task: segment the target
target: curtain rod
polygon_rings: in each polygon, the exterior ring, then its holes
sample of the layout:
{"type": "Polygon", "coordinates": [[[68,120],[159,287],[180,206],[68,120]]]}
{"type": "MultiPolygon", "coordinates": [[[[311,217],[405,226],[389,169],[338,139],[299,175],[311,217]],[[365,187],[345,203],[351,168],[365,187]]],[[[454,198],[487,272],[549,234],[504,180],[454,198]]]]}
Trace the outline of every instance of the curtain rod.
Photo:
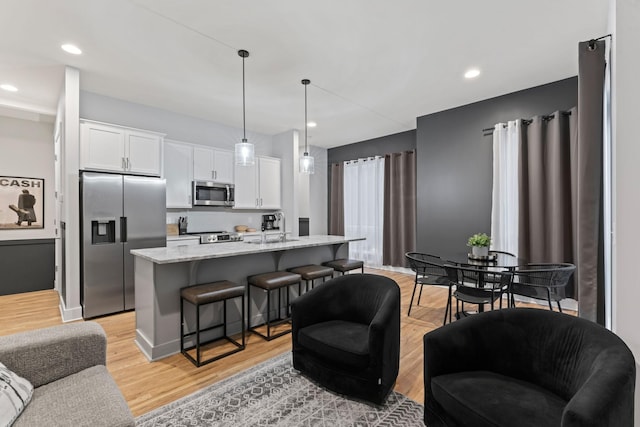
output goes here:
{"type": "MultiPolygon", "coordinates": [[[[545,115],[541,116],[543,121],[549,121],[554,118],[555,118],[555,113],[553,114],[545,115]]],[[[527,125],[532,123],[534,119],[520,119],[518,120],[522,120],[523,124],[527,125]]],[[[483,133],[492,132],[496,126],[482,129],[483,133]]],[[[571,111],[563,111],[562,114],[566,116],[570,116],[571,115],[571,111]]],[[[507,128],[507,124],[503,123],[502,122],[503,128],[507,128]]]]}
{"type": "Polygon", "coordinates": [[[608,34],[594,39],[590,39],[588,42],[588,45],[590,50],[594,50],[595,46],[595,42],[607,38],[611,38],[612,36],[612,34],[608,34]]]}
{"type": "MultiPolygon", "coordinates": [[[[382,155],[370,156],[362,159],[365,161],[369,159],[382,158],[388,155],[400,154],[405,153],[415,153],[417,149],[412,149],[410,150],[406,150],[399,152],[386,153],[382,155]]],[[[338,162],[331,163],[330,166],[336,166],[341,164],[344,162],[356,162],[360,159],[353,159],[355,160],[350,160],[338,162]]]]}

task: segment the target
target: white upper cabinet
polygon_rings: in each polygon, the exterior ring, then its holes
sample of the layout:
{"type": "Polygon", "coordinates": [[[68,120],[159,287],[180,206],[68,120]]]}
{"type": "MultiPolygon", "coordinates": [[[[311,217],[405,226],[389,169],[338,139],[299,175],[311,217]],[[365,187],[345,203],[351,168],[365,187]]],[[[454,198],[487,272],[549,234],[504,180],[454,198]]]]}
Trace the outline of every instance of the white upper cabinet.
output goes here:
{"type": "Polygon", "coordinates": [[[234,209],[255,209],[259,208],[258,190],[257,183],[257,165],[250,166],[235,166],[235,198],[234,209]]]}
{"type": "Polygon", "coordinates": [[[166,204],[167,208],[192,208],[193,146],[168,140],[164,142],[164,161],[163,176],[166,181],[166,204]]]}
{"type": "Polygon", "coordinates": [[[214,152],[214,168],[215,176],[214,180],[218,182],[225,183],[234,183],[234,152],[227,150],[217,150],[217,148],[214,152]]]}
{"type": "Polygon", "coordinates": [[[233,152],[227,150],[223,150],[202,146],[194,146],[193,161],[193,173],[194,180],[205,180],[223,183],[234,183],[233,166],[233,152]]]}
{"type": "Polygon", "coordinates": [[[261,157],[257,159],[259,164],[258,179],[260,209],[281,209],[281,168],[280,159],[261,157]]]}
{"type": "Polygon", "coordinates": [[[252,166],[239,166],[235,168],[235,203],[234,208],[239,209],[281,209],[281,168],[280,159],[260,156],[256,158],[256,164],[252,166]]]}
{"type": "Polygon", "coordinates": [[[163,138],[159,135],[146,133],[135,131],[125,131],[125,152],[127,155],[127,171],[148,175],[160,175],[161,167],[161,158],[162,142],[163,138]]]}
{"type": "Polygon", "coordinates": [[[144,131],[113,125],[83,120],[80,125],[80,168],[86,170],[110,171],[159,176],[161,171],[161,154],[163,135],[158,133],[144,131]]]}

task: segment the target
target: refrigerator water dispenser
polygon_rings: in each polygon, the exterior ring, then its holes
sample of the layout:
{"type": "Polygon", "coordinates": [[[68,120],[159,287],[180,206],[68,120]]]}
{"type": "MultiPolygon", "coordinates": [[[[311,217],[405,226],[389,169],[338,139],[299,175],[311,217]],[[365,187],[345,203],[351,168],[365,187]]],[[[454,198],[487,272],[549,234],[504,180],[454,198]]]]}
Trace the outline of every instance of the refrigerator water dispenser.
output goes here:
{"type": "Polygon", "coordinates": [[[91,242],[93,245],[100,244],[116,243],[115,228],[115,219],[108,219],[106,220],[91,220],[91,242]]]}

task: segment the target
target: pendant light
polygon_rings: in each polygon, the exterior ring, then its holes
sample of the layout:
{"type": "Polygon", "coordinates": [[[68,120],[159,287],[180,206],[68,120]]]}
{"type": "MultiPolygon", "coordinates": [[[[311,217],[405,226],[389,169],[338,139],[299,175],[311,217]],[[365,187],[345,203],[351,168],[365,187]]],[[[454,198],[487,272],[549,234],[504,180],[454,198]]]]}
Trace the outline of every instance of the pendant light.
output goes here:
{"type": "Polygon", "coordinates": [[[235,144],[235,165],[240,166],[250,166],[255,164],[255,155],[254,144],[247,142],[246,133],[246,123],[245,100],[245,58],[249,57],[249,52],[246,50],[239,50],[238,54],[242,59],[242,82],[243,104],[243,137],[242,142],[235,144]]]}
{"type": "Polygon", "coordinates": [[[305,148],[303,156],[300,157],[299,165],[299,169],[301,173],[310,174],[314,174],[314,158],[311,156],[309,156],[308,149],[307,132],[308,128],[307,113],[307,87],[310,83],[310,79],[304,79],[300,82],[304,85],[305,93],[305,148]]]}

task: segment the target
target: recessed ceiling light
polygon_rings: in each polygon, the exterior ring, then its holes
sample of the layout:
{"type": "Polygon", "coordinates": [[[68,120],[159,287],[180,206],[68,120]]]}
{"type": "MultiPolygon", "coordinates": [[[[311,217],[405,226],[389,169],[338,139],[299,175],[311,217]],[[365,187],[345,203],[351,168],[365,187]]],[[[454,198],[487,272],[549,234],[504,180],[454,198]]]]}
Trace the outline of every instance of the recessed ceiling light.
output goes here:
{"type": "Polygon", "coordinates": [[[315,127],[318,125],[316,124],[318,123],[311,121],[307,123],[307,126],[310,127],[315,127]]]}
{"type": "Polygon", "coordinates": [[[76,46],[72,44],[63,44],[61,47],[62,49],[68,53],[76,55],[78,55],[82,54],[82,50],[80,49],[76,46]]]}
{"type": "Polygon", "coordinates": [[[1,86],[0,84],[0,88],[6,91],[13,92],[17,92],[18,90],[18,88],[10,84],[2,84],[1,86]]]}
{"type": "Polygon", "coordinates": [[[480,75],[480,70],[475,68],[474,68],[466,71],[466,72],[464,75],[465,78],[469,79],[477,77],[480,75]]]}

